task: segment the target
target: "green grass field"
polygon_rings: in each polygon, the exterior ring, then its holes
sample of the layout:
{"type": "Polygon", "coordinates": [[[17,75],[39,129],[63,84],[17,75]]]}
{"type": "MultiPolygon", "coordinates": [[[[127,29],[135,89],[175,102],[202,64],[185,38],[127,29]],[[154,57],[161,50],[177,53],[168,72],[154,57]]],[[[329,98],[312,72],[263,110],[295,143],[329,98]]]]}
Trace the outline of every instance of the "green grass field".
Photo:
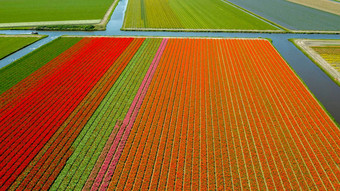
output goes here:
{"type": "Polygon", "coordinates": [[[49,21],[58,21],[81,20],[95,20],[102,19],[108,9],[114,0],[0,0],[0,23],[34,22],[49,21]]]}
{"type": "Polygon", "coordinates": [[[52,43],[47,44],[31,53],[1,69],[0,70],[0,94],[1,94],[23,79],[25,78],[35,71],[72,46],[82,38],[58,38],[58,39],[51,42],[52,43]]]}
{"type": "Polygon", "coordinates": [[[0,34],[0,60],[5,57],[19,50],[24,47],[29,45],[41,39],[42,37],[37,36],[31,37],[2,37],[0,34]]]}
{"type": "Polygon", "coordinates": [[[164,29],[225,29],[254,30],[277,30],[277,28],[226,3],[220,0],[144,0],[129,0],[124,22],[123,29],[141,29],[145,28],[164,29]]]}

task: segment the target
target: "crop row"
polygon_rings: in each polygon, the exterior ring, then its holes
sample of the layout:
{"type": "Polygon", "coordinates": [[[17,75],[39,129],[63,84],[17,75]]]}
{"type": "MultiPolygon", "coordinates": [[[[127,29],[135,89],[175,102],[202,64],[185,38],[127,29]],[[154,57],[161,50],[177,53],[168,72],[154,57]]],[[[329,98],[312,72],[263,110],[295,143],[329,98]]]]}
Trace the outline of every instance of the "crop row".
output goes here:
{"type": "Polygon", "coordinates": [[[29,93],[23,92],[20,96],[19,100],[11,107],[3,107],[2,114],[0,120],[2,129],[1,134],[1,147],[0,160],[1,170],[0,175],[2,188],[7,188],[12,183],[31,161],[67,118],[110,67],[113,62],[97,62],[98,58],[111,58],[115,60],[133,39],[120,40],[116,38],[108,43],[106,39],[99,38],[92,39],[86,48],[76,54],[70,59],[61,64],[55,71],[41,78],[36,85],[29,86],[31,90],[29,93]],[[101,51],[103,46],[106,47],[105,51],[101,51]],[[115,50],[113,47],[119,47],[115,50]]]}
{"type": "Polygon", "coordinates": [[[128,29],[162,29],[166,30],[171,29],[194,29],[196,30],[223,29],[236,30],[234,29],[249,30],[278,30],[277,28],[223,1],[215,0],[203,1],[205,0],[189,0],[185,1],[175,0],[170,1],[164,0],[132,0],[128,2],[125,20],[124,21],[123,28],[128,29]]]}
{"type": "Polygon", "coordinates": [[[296,75],[267,40],[226,39],[144,38],[105,38],[99,37],[64,41],[76,44],[53,59],[42,52],[45,64],[1,95],[0,120],[0,189],[23,190],[107,190],[199,190],[259,189],[280,190],[285,189],[294,190],[317,189],[337,190],[340,180],[340,138],[339,129],[296,75]]]}
{"type": "Polygon", "coordinates": [[[111,190],[140,190],[205,189],[291,189],[296,190],[313,188],[334,190],[339,187],[340,173],[338,166],[340,142],[339,130],[308,90],[267,40],[189,39],[169,39],[152,82],[139,112],[124,150],[115,170],[109,188],[111,190]]]}
{"type": "MultiPolygon", "coordinates": [[[[117,127],[119,130],[117,135],[110,134],[110,139],[114,139],[111,144],[112,144],[108,151],[103,150],[102,155],[107,153],[105,160],[100,168],[97,176],[95,182],[92,187],[93,190],[98,190],[99,188],[102,190],[106,190],[112,177],[114,170],[125,146],[127,140],[131,131],[131,129],[136,118],[147,91],[160,59],[166,45],[167,39],[164,39],[160,45],[152,62],[132,103],[124,119],[117,127]]],[[[86,186],[83,190],[87,190],[86,186]]]]}
{"type": "Polygon", "coordinates": [[[120,140],[118,137],[126,130],[120,129],[119,122],[123,121],[136,94],[140,86],[154,56],[155,52],[159,45],[161,40],[159,39],[151,39],[144,42],[118,80],[111,89],[96,111],[90,119],[85,127],[73,144],[73,147],[76,148],[74,153],[69,159],[60,174],[51,188],[54,189],[82,189],[84,186],[91,187],[99,171],[97,163],[99,167],[104,163],[105,155],[111,155],[105,146],[109,140],[111,143],[110,135],[117,137],[116,140],[120,140]],[[100,153],[105,149],[104,156],[100,153]],[[91,175],[92,168],[93,170],[91,175]]]}
{"type": "Polygon", "coordinates": [[[87,95],[84,99],[72,113],[59,129],[35,158],[31,163],[30,166],[34,166],[34,168],[26,168],[25,172],[20,176],[12,187],[13,188],[19,187],[19,189],[23,188],[38,189],[43,186],[44,189],[49,188],[63,167],[68,157],[67,153],[72,153],[70,147],[88,120],[96,109],[122,72],[131,58],[130,53],[136,50],[142,42],[142,39],[132,41],[128,47],[122,46],[118,46],[118,44],[111,44],[107,42],[108,46],[104,46],[105,49],[111,49],[116,51],[121,55],[118,57],[106,57],[106,59],[101,59],[102,62],[107,63],[113,63],[113,64],[96,85],[87,95]]]}
{"type": "Polygon", "coordinates": [[[55,40],[54,39],[53,43],[49,43],[36,50],[22,58],[1,69],[0,72],[0,97],[1,101],[0,102],[1,106],[3,106],[4,98],[3,100],[3,95],[10,95],[21,89],[19,88],[13,89],[12,87],[25,78],[34,72],[59,55],[78,42],[82,38],[59,38],[55,40]]]}

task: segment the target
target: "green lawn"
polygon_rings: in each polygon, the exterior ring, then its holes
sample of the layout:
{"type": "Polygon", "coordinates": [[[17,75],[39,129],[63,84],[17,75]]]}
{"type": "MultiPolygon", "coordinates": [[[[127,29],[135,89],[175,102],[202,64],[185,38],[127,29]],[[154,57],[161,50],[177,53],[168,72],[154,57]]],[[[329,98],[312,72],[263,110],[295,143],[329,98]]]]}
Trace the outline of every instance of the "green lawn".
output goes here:
{"type": "Polygon", "coordinates": [[[80,38],[68,38],[59,38],[49,43],[29,54],[20,59],[1,69],[0,70],[0,94],[1,94],[34,72],[66,50],[82,39],[80,38]]]}
{"type": "Polygon", "coordinates": [[[40,39],[42,38],[40,37],[1,37],[1,34],[0,37],[0,60],[5,57],[13,53],[30,44],[35,42],[40,39]]]}
{"type": "Polygon", "coordinates": [[[129,2],[126,13],[123,29],[144,28],[171,29],[224,29],[253,30],[276,30],[277,28],[226,3],[220,0],[129,0],[129,2]]]}
{"type": "Polygon", "coordinates": [[[32,22],[49,21],[57,21],[80,20],[93,20],[102,19],[106,12],[114,1],[115,0],[0,0],[0,23],[32,22]]]}

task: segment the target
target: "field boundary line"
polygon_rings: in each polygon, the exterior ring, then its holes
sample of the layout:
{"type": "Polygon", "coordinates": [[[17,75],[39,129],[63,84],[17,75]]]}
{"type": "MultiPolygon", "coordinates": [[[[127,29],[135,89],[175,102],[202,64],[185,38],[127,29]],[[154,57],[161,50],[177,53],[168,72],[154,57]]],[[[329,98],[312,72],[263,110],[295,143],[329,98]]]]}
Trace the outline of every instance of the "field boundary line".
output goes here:
{"type": "Polygon", "coordinates": [[[47,25],[74,25],[91,24],[97,24],[101,22],[101,20],[99,19],[95,19],[91,20],[75,20],[57,21],[45,21],[31,22],[27,22],[9,23],[0,23],[0,28],[13,27],[29,27],[47,25]]]}
{"type": "Polygon", "coordinates": [[[268,23],[269,24],[276,27],[280,30],[286,31],[290,31],[290,30],[270,20],[263,17],[248,10],[227,0],[221,0],[221,1],[230,5],[250,15],[254,17],[258,18],[258,19],[268,23]]]}

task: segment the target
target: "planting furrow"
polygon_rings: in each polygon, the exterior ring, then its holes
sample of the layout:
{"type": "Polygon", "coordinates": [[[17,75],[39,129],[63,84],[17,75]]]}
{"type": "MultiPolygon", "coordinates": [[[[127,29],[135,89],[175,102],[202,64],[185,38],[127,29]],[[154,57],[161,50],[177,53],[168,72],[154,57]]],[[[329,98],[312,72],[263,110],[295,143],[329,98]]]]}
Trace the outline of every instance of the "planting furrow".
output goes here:
{"type": "Polygon", "coordinates": [[[206,59],[207,59],[205,54],[202,54],[206,51],[204,49],[204,45],[205,41],[202,40],[198,40],[200,41],[199,50],[201,54],[199,62],[200,62],[200,119],[199,125],[200,131],[200,156],[199,160],[200,174],[200,183],[199,187],[203,189],[208,189],[208,170],[207,149],[207,140],[206,136],[207,132],[206,121],[206,107],[207,103],[206,98],[206,86],[207,81],[206,79],[206,75],[205,71],[206,71],[205,65],[206,59]]]}
{"type": "Polygon", "coordinates": [[[216,184],[217,184],[215,175],[216,175],[215,169],[216,169],[214,141],[214,137],[213,135],[214,131],[213,128],[214,122],[213,124],[214,117],[212,111],[212,102],[211,93],[213,86],[213,84],[211,84],[210,73],[211,69],[209,68],[215,63],[211,61],[212,57],[214,57],[213,53],[209,53],[209,46],[212,42],[214,40],[210,39],[203,43],[203,54],[206,59],[204,63],[205,72],[207,77],[205,78],[207,79],[205,84],[206,88],[205,94],[207,103],[206,107],[206,111],[207,115],[205,117],[206,130],[207,142],[207,159],[208,163],[207,167],[208,173],[208,190],[215,190],[216,188],[216,184]]]}

